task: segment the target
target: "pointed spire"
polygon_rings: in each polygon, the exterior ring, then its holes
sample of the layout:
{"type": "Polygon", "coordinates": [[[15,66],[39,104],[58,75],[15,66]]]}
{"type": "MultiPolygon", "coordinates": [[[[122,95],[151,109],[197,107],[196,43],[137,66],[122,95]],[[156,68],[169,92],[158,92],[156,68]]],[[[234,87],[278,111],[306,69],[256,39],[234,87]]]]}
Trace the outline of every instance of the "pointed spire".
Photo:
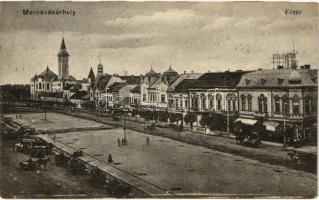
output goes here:
{"type": "Polygon", "coordinates": [[[65,42],[63,37],[62,40],[60,50],[65,50],[66,48],[65,42]]]}

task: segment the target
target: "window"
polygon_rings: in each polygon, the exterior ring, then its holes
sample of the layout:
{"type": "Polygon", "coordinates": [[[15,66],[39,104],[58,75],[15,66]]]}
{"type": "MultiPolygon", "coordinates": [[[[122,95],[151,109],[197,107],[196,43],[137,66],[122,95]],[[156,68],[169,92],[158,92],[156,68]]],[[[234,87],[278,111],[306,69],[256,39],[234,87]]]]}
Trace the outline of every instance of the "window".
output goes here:
{"type": "Polygon", "coordinates": [[[202,97],[202,109],[206,109],[206,97],[202,97]]]}
{"type": "Polygon", "coordinates": [[[217,105],[217,110],[221,110],[221,104],[222,96],[219,94],[216,95],[217,105]]]}
{"type": "Polygon", "coordinates": [[[241,110],[244,111],[246,110],[246,98],[243,94],[241,97],[241,104],[242,102],[241,106],[241,110]]]}
{"type": "Polygon", "coordinates": [[[39,84],[39,90],[41,90],[41,88],[42,84],[40,82],[39,84]]]}
{"type": "Polygon", "coordinates": [[[258,109],[260,113],[268,112],[267,98],[266,98],[262,93],[258,99],[258,109]]]}
{"type": "Polygon", "coordinates": [[[311,97],[308,97],[308,95],[305,99],[305,104],[304,102],[305,109],[305,113],[308,114],[310,113],[311,107],[310,108],[311,102],[311,97]]]}
{"type": "Polygon", "coordinates": [[[293,95],[292,102],[293,114],[299,114],[300,112],[300,100],[298,96],[296,94],[294,97],[293,95]]]}
{"type": "Polygon", "coordinates": [[[232,102],[232,111],[235,111],[236,109],[236,101],[234,99],[232,102]]]}
{"type": "Polygon", "coordinates": [[[289,101],[287,96],[283,96],[282,99],[282,110],[284,114],[289,114],[289,101]]]}
{"type": "Polygon", "coordinates": [[[229,100],[227,101],[228,105],[228,111],[231,111],[231,100],[229,100]]]}
{"type": "Polygon", "coordinates": [[[166,102],[165,98],[165,94],[162,94],[161,97],[161,102],[164,103],[166,102]]]}
{"type": "Polygon", "coordinates": [[[184,98],[180,97],[180,108],[183,108],[183,99],[184,98]]]}
{"type": "Polygon", "coordinates": [[[146,101],[146,94],[143,94],[143,101],[146,101]]]}
{"type": "Polygon", "coordinates": [[[274,99],[275,109],[275,113],[280,113],[280,98],[277,96],[275,96],[274,99]]]}
{"type": "Polygon", "coordinates": [[[178,110],[179,106],[179,102],[178,98],[179,97],[175,98],[175,106],[178,110]]]}
{"type": "Polygon", "coordinates": [[[317,99],[315,98],[313,98],[311,102],[311,112],[316,113],[317,113],[317,99]]]}
{"type": "Polygon", "coordinates": [[[247,98],[248,100],[248,111],[252,111],[252,96],[250,95],[249,94],[247,98]]]}
{"type": "Polygon", "coordinates": [[[214,107],[214,100],[212,96],[209,101],[209,108],[212,110],[214,107]]]}
{"type": "Polygon", "coordinates": [[[185,99],[185,108],[188,108],[188,101],[189,100],[185,99]]]}
{"type": "Polygon", "coordinates": [[[169,108],[173,108],[173,102],[174,104],[173,99],[169,99],[168,102],[168,104],[169,108]]]}
{"type": "Polygon", "coordinates": [[[47,83],[47,90],[51,89],[50,88],[49,83],[47,83]]]}

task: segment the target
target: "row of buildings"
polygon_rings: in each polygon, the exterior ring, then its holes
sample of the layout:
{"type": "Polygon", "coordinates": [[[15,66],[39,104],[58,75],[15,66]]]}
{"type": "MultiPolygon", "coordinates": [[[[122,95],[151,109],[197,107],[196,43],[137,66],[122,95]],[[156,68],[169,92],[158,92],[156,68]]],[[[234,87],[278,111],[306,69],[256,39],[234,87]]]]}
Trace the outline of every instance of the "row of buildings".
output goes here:
{"type": "Polygon", "coordinates": [[[227,132],[239,127],[248,131],[260,130],[271,135],[280,137],[284,132],[294,138],[296,130],[304,138],[308,138],[316,132],[317,116],[317,97],[318,93],[317,78],[317,69],[313,69],[308,65],[298,67],[296,61],[291,59],[291,53],[295,56],[296,52],[288,53],[287,63],[275,66],[271,69],[262,69],[247,71],[238,70],[234,71],[198,73],[186,72],[179,74],[170,67],[162,73],[155,72],[152,68],[143,75],[120,76],[104,73],[103,65],[99,63],[97,67],[97,74],[95,75],[92,68],[85,79],[77,80],[69,74],[69,55],[63,38],[58,56],[58,76],[47,67],[41,74],[34,76],[31,80],[31,98],[59,102],[68,101],[74,103],[79,108],[86,104],[94,105],[98,111],[107,112],[124,109],[131,111],[141,110],[151,112],[165,112],[169,114],[167,121],[200,132],[210,133],[214,128],[213,123],[202,124],[202,116],[210,116],[209,120],[214,121],[214,116],[220,116],[225,119],[223,124],[227,132]],[[191,114],[193,120],[189,120],[191,114]]]}

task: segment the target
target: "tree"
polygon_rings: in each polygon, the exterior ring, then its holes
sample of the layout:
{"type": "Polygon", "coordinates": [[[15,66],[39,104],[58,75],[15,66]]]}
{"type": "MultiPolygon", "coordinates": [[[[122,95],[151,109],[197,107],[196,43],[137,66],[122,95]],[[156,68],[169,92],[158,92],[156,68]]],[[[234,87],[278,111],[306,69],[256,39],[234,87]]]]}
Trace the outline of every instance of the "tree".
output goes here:
{"type": "Polygon", "coordinates": [[[186,114],[184,119],[186,123],[190,123],[190,126],[192,130],[193,128],[193,123],[196,122],[197,118],[196,115],[188,113],[189,114],[186,114]]]}
{"type": "Polygon", "coordinates": [[[215,130],[219,130],[220,131],[220,135],[221,135],[222,129],[226,127],[226,122],[225,118],[222,114],[218,114],[216,113],[212,115],[211,118],[211,128],[212,126],[215,130]]]}

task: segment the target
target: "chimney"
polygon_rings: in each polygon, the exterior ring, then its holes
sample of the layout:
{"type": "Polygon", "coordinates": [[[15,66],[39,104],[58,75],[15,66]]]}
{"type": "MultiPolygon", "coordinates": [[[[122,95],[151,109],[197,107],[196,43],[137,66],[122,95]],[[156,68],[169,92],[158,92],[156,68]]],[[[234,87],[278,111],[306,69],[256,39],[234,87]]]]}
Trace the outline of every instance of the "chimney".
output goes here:
{"type": "Polygon", "coordinates": [[[185,69],[184,74],[186,74],[186,70],[185,69]]]}
{"type": "Polygon", "coordinates": [[[193,72],[195,71],[191,70],[191,74],[195,73],[193,72]]]}
{"type": "Polygon", "coordinates": [[[285,68],[281,65],[277,66],[277,69],[281,69],[285,68]]]}

